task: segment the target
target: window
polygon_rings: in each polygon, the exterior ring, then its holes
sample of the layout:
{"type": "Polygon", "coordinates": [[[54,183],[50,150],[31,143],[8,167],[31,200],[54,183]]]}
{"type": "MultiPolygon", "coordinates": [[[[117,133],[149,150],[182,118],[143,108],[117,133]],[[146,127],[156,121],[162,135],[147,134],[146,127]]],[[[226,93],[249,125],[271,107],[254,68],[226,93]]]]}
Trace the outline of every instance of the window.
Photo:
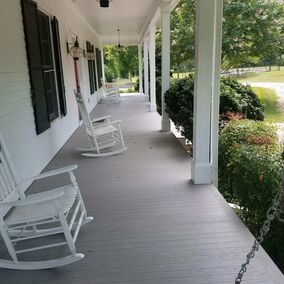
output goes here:
{"type": "Polygon", "coordinates": [[[102,65],[101,50],[97,48],[96,49],[96,54],[97,64],[98,80],[98,87],[101,88],[102,86],[102,76],[103,78],[102,69],[102,65]]]}
{"type": "Polygon", "coordinates": [[[56,84],[55,79],[55,69],[53,59],[54,61],[53,55],[51,39],[50,26],[50,22],[49,18],[50,17],[39,11],[38,12],[38,19],[39,35],[42,59],[42,67],[44,79],[45,90],[47,102],[47,107],[48,111],[49,121],[50,122],[57,118],[59,115],[57,96],[56,84]]]}
{"type": "MultiPolygon", "coordinates": [[[[94,94],[95,90],[96,92],[98,88],[97,85],[97,80],[96,71],[95,60],[88,60],[89,77],[90,89],[90,93],[93,94],[94,94]]],[[[87,52],[94,53],[94,47],[91,43],[87,41],[86,44],[87,52]]]]}
{"type": "Polygon", "coordinates": [[[22,7],[24,28],[28,61],[33,104],[35,117],[35,121],[37,134],[40,134],[50,127],[50,123],[59,116],[59,108],[62,115],[66,115],[66,111],[65,92],[60,47],[59,28],[57,19],[54,16],[51,27],[50,17],[37,9],[37,4],[31,0],[22,0],[22,7]]]}

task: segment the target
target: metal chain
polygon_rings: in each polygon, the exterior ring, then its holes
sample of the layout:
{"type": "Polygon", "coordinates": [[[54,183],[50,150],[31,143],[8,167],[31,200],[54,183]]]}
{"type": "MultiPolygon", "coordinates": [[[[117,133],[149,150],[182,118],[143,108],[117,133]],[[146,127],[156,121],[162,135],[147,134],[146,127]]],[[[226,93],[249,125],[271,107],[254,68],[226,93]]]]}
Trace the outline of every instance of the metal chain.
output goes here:
{"type": "Polygon", "coordinates": [[[239,270],[238,275],[235,280],[235,284],[240,284],[242,281],[244,275],[247,271],[248,265],[249,265],[251,260],[255,257],[255,255],[264,239],[264,238],[269,231],[271,223],[277,216],[280,221],[283,221],[280,219],[281,209],[281,202],[284,201],[284,168],[282,171],[281,188],[280,186],[279,191],[275,197],[272,206],[268,209],[267,214],[267,218],[260,230],[259,236],[256,238],[250,252],[247,254],[246,258],[246,262],[241,265],[241,269],[239,270]]]}

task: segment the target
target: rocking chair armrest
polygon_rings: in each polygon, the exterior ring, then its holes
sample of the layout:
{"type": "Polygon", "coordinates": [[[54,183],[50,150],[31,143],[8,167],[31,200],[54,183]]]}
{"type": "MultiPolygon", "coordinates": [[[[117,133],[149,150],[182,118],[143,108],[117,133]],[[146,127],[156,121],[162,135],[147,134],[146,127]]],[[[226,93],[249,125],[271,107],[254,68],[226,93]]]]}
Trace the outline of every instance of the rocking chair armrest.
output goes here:
{"type": "Polygon", "coordinates": [[[62,191],[60,192],[50,193],[50,196],[42,198],[34,199],[28,199],[30,198],[15,200],[17,201],[4,202],[0,203],[0,208],[3,207],[14,207],[28,205],[45,202],[56,200],[64,195],[64,192],[62,191]]]}
{"type": "Polygon", "coordinates": [[[33,181],[46,178],[49,177],[61,174],[74,171],[74,170],[78,168],[78,165],[74,164],[75,165],[71,165],[64,167],[49,171],[45,172],[33,177],[23,180],[24,182],[33,181]]]}
{"type": "Polygon", "coordinates": [[[100,125],[94,126],[93,129],[98,129],[98,128],[107,126],[115,124],[120,124],[121,122],[121,120],[114,120],[116,121],[107,122],[109,123],[104,123],[100,125]]]}
{"type": "Polygon", "coordinates": [[[97,117],[93,119],[92,118],[92,123],[93,123],[103,120],[111,118],[111,115],[105,115],[107,116],[97,117]]]}

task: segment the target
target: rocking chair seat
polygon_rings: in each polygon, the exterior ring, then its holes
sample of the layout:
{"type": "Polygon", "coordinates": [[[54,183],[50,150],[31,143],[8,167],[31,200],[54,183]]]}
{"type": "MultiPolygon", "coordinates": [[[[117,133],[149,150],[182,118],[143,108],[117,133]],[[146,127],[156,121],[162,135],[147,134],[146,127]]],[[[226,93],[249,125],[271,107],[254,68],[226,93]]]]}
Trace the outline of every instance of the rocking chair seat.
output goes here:
{"type": "MultiPolygon", "coordinates": [[[[58,212],[54,205],[49,202],[41,202],[43,203],[38,203],[20,206],[16,207],[9,212],[5,218],[5,223],[8,225],[13,225],[40,220],[48,219],[57,216],[58,212]]],[[[62,213],[67,213],[72,207],[76,198],[77,193],[77,189],[71,185],[44,192],[28,195],[26,199],[28,201],[34,201],[57,194],[63,191],[63,195],[58,199],[58,206],[62,213]]]]}
{"type": "MultiPolygon", "coordinates": [[[[96,128],[94,128],[94,134],[97,136],[101,136],[103,135],[110,134],[117,131],[117,130],[114,126],[110,125],[106,126],[104,126],[96,128]]],[[[92,137],[92,135],[90,131],[88,130],[87,129],[88,135],[92,137]]]]}

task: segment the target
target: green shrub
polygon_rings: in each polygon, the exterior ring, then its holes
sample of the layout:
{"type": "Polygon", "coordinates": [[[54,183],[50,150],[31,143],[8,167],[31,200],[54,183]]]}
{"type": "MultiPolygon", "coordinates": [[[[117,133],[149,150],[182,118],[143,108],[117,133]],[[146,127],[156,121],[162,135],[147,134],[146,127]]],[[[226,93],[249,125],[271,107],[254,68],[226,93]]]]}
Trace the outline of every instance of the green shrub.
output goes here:
{"type": "Polygon", "coordinates": [[[250,86],[245,86],[241,84],[232,77],[224,77],[221,79],[220,90],[220,114],[224,114],[228,112],[241,113],[245,117],[249,119],[258,120],[262,121],[264,118],[264,106],[261,104],[259,99],[250,86]]]}
{"type": "Polygon", "coordinates": [[[161,101],[161,96],[162,88],[161,81],[161,77],[156,77],[156,99],[157,111],[160,115],[162,114],[161,101]]]}
{"type": "MultiPolygon", "coordinates": [[[[243,207],[251,207],[246,203],[255,202],[258,198],[258,194],[266,194],[265,190],[259,191],[258,186],[263,187],[267,186],[266,182],[272,182],[271,177],[267,175],[272,173],[266,170],[267,166],[271,167],[271,171],[275,169],[278,173],[281,166],[281,148],[277,143],[277,139],[276,128],[264,122],[257,122],[249,120],[238,120],[226,124],[221,130],[219,136],[219,189],[227,199],[229,201],[234,202],[243,207]],[[247,189],[243,183],[246,183],[253,187],[256,192],[250,192],[250,196],[247,197],[247,189]]],[[[279,174],[273,173],[277,183],[272,185],[277,190],[279,174]]],[[[271,199],[266,196],[266,201],[270,203],[271,199]]]]}
{"type": "Polygon", "coordinates": [[[137,78],[136,82],[134,84],[134,90],[137,92],[139,92],[139,78],[137,78]]]}
{"type": "MultiPolygon", "coordinates": [[[[283,165],[282,155],[283,147],[278,144],[277,133],[277,128],[267,123],[248,120],[240,120],[227,123],[220,131],[219,140],[219,190],[227,200],[240,206],[242,208],[237,212],[241,218],[254,235],[257,236],[262,225],[266,218],[267,209],[272,205],[272,201],[279,189],[281,181],[281,172],[283,165]]],[[[284,238],[280,239],[284,234],[284,224],[275,222],[271,231],[265,240],[263,246],[270,255],[278,264],[280,268],[284,269],[284,238]]]]}
{"type": "MultiPolygon", "coordinates": [[[[194,87],[194,81],[192,76],[190,76],[185,78],[172,80],[170,88],[165,94],[166,110],[170,118],[174,123],[176,127],[187,139],[192,140],[193,132],[193,109],[194,101],[193,97],[194,87]]],[[[220,93],[220,114],[222,119],[226,119],[226,115],[228,112],[241,114],[245,118],[257,120],[263,120],[264,118],[263,112],[264,108],[255,94],[250,87],[242,85],[232,78],[221,78],[220,93]]]]}
{"type": "Polygon", "coordinates": [[[193,132],[193,94],[194,82],[192,76],[180,79],[173,79],[171,82],[170,88],[165,95],[166,111],[178,130],[181,131],[182,135],[186,137],[187,139],[192,140],[193,132]]]}

